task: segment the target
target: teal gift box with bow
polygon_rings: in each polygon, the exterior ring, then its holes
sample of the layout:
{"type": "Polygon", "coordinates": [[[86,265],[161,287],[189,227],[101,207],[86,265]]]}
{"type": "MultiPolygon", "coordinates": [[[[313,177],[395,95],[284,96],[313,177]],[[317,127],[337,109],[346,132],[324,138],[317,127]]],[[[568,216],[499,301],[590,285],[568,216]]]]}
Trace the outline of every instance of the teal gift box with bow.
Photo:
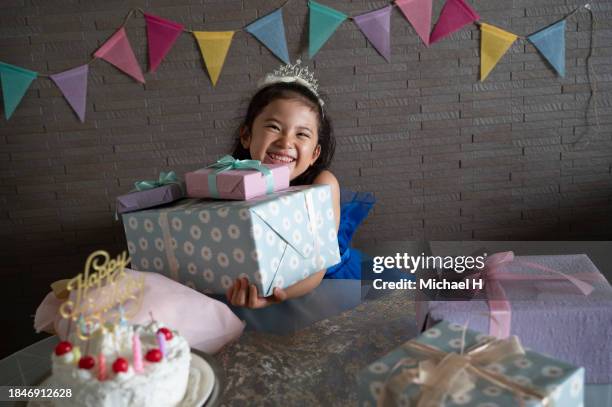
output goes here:
{"type": "Polygon", "coordinates": [[[184,197],[184,187],[181,181],[177,177],[174,171],[168,172],[161,172],[157,180],[145,180],[135,182],[133,191],[129,193],[116,198],[116,210],[118,214],[126,213],[170,203],[184,197]]]}
{"type": "Polygon", "coordinates": [[[288,188],[290,175],[290,167],[285,164],[263,164],[258,160],[238,160],[226,155],[213,164],[197,171],[187,173],[185,177],[187,189],[187,196],[195,198],[211,198],[233,200],[246,200],[288,188]]]}
{"type": "Polygon", "coordinates": [[[518,338],[514,336],[507,339],[499,339],[467,329],[464,325],[442,321],[416,338],[407,342],[368,366],[358,374],[359,392],[359,406],[415,406],[419,407],[444,406],[448,407],[463,406],[494,407],[512,406],[539,407],[572,407],[583,406],[584,390],[584,369],[566,363],[522,347],[518,338]]]}
{"type": "Polygon", "coordinates": [[[316,272],[340,263],[340,258],[335,219],[330,188],[327,184],[295,187],[246,201],[226,201],[203,199],[183,199],[170,205],[124,214],[123,222],[132,269],[143,271],[158,272],[203,293],[224,294],[237,277],[247,277],[250,282],[256,285],[259,293],[264,296],[272,295],[274,287],[286,288],[316,272]]]}

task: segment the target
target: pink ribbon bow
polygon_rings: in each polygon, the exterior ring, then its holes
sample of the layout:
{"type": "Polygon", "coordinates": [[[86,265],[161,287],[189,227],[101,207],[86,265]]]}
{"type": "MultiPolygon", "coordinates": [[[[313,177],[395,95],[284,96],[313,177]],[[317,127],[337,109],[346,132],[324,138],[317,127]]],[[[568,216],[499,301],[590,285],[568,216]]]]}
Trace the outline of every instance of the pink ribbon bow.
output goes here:
{"type": "Polygon", "coordinates": [[[577,288],[583,295],[587,296],[594,290],[593,286],[577,278],[578,277],[592,281],[601,281],[602,276],[598,273],[586,272],[569,275],[536,263],[519,260],[516,260],[512,251],[491,254],[485,262],[485,266],[479,274],[485,281],[486,296],[490,312],[489,335],[502,339],[510,337],[511,319],[511,306],[501,282],[506,281],[520,281],[565,280],[572,283],[572,289],[577,288]],[[501,271],[510,263],[522,265],[534,269],[545,271],[550,274],[541,275],[527,274],[501,271]]]}

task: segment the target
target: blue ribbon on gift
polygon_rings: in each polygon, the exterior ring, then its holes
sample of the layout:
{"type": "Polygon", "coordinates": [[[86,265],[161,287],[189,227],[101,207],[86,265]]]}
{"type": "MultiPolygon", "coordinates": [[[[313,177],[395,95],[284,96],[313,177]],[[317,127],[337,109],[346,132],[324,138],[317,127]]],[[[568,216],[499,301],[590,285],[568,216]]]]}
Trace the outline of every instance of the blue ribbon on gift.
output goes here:
{"type": "MultiPolygon", "coordinates": [[[[177,184],[182,189],[181,184],[175,172],[173,171],[165,172],[161,171],[158,180],[148,180],[138,181],[134,183],[135,188],[130,191],[130,193],[134,192],[138,192],[148,190],[167,185],[173,184],[177,184]]],[[[115,220],[118,221],[118,213],[115,209],[115,220]]]]}
{"type": "Polygon", "coordinates": [[[134,183],[135,189],[137,191],[142,191],[152,189],[166,185],[175,183],[179,183],[178,179],[174,171],[166,172],[161,171],[158,180],[148,180],[138,181],[134,183]]]}
{"type": "Polygon", "coordinates": [[[220,198],[217,186],[217,175],[229,170],[255,170],[260,172],[263,174],[266,184],[266,194],[274,193],[274,181],[272,173],[270,169],[262,164],[260,160],[238,160],[229,155],[225,155],[216,162],[206,167],[216,169],[208,175],[208,179],[209,191],[212,197],[216,198],[220,198]]]}

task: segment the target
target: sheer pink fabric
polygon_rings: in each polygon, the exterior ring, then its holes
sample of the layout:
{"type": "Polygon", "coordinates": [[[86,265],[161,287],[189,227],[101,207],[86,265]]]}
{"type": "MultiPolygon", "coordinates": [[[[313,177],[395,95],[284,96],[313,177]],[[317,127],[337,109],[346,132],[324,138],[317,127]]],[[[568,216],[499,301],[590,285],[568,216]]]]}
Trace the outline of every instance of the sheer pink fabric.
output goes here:
{"type": "MultiPolygon", "coordinates": [[[[191,347],[209,353],[214,353],[221,349],[225,344],[239,338],[244,328],[244,323],[224,304],[162,275],[156,273],[142,272],[126,269],[127,273],[134,277],[145,275],[145,286],[142,306],[139,311],[130,321],[137,324],[149,322],[151,318],[150,313],[159,321],[171,328],[176,330],[187,339],[191,347]]],[[[52,291],[45,298],[36,311],[34,326],[37,332],[44,331],[57,334],[62,338],[66,336],[68,326],[66,319],[62,319],[58,312],[59,307],[65,301],[58,299],[52,291]]]]}

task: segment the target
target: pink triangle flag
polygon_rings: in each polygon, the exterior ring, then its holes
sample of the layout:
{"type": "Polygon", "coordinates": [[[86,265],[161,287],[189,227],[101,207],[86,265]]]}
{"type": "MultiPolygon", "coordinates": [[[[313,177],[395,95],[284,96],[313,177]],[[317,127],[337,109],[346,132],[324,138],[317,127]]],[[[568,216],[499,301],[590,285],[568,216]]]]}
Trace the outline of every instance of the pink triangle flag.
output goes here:
{"type": "Polygon", "coordinates": [[[411,24],[426,46],[429,46],[429,38],[431,29],[432,7],[432,0],[396,0],[395,2],[401,11],[411,24]]]}
{"type": "Polygon", "coordinates": [[[459,30],[464,26],[480,19],[480,16],[463,0],[447,0],[443,7],[438,20],[431,34],[429,43],[432,44],[449,35],[459,30]]]}
{"type": "Polygon", "coordinates": [[[83,123],[85,119],[88,72],[88,64],[86,64],[81,66],[56,74],[49,76],[62,92],[64,96],[81,121],[83,123]]]}
{"type": "Polygon", "coordinates": [[[392,6],[390,5],[383,8],[354,17],[355,22],[367,38],[384,58],[389,62],[390,60],[390,18],[392,6]]]}
{"type": "Polygon", "coordinates": [[[122,27],[114,33],[93,55],[97,58],[101,58],[105,60],[132,77],[141,83],[145,83],[144,78],[126,34],[125,28],[122,27]]]}
{"type": "Polygon", "coordinates": [[[154,72],[176,41],[179,36],[183,31],[184,25],[150,14],[144,13],[147,27],[148,48],[149,54],[149,72],[154,72]]]}

